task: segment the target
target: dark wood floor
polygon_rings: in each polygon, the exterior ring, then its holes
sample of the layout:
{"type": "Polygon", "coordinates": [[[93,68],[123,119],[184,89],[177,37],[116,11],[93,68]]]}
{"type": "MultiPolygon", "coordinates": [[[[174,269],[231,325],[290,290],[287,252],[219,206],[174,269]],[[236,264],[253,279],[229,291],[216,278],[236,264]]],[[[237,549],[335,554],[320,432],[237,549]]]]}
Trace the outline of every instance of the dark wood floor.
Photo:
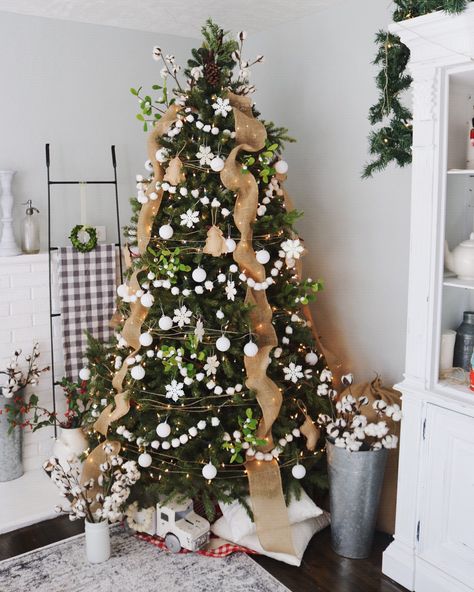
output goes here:
{"type": "MultiPolygon", "coordinates": [[[[382,553],[391,540],[389,536],[377,532],[371,557],[366,560],[351,560],[340,557],[333,552],[330,545],[330,530],[326,529],[314,537],[305,553],[304,560],[300,568],[292,567],[265,557],[253,558],[293,592],[406,592],[404,589],[381,574],[382,553]]],[[[0,535],[0,560],[15,556],[83,532],[82,522],[71,522],[66,515],[51,520],[0,535]]]]}

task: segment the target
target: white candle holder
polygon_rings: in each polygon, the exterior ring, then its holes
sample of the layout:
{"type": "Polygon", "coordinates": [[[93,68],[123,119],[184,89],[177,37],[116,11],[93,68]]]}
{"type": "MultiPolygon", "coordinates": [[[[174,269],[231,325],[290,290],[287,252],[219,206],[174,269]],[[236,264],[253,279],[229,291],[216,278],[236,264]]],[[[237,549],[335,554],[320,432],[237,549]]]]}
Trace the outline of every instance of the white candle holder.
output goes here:
{"type": "Polygon", "coordinates": [[[12,213],[14,200],[11,190],[12,179],[16,171],[8,170],[6,171],[0,171],[0,182],[1,190],[0,203],[2,211],[2,231],[0,243],[0,257],[16,256],[21,254],[21,250],[18,245],[15,239],[13,229],[13,218],[12,213]]]}

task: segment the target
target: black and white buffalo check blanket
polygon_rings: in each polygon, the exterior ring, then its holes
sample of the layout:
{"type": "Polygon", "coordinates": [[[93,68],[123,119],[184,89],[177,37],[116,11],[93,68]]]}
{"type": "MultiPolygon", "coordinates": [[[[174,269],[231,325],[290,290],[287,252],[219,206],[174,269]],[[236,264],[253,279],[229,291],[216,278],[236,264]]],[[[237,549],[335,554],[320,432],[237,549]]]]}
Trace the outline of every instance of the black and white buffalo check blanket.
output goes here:
{"type": "Polygon", "coordinates": [[[95,249],[86,253],[80,252],[71,247],[63,247],[58,250],[58,265],[59,287],[64,353],[65,371],[66,377],[74,381],[78,381],[78,375],[86,360],[84,356],[87,344],[86,330],[101,341],[106,341],[110,338],[111,332],[109,322],[114,310],[115,298],[116,266],[115,262],[116,252],[115,245],[98,245],[95,249]]]}

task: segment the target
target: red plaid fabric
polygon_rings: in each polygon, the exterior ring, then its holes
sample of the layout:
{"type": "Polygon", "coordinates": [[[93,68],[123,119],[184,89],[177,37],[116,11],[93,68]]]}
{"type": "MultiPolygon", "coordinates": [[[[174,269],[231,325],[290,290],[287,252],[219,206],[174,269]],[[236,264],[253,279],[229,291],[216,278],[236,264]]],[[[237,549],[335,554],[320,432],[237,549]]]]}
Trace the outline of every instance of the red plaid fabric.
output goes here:
{"type": "MultiPolygon", "coordinates": [[[[232,543],[226,543],[215,549],[207,550],[205,548],[198,551],[195,553],[209,557],[221,558],[236,552],[242,552],[248,554],[259,554],[255,551],[232,543]]],[[[143,533],[136,533],[136,537],[157,547],[162,550],[167,550],[164,540],[162,538],[143,533]]],[[[180,554],[191,553],[191,551],[184,549],[180,550],[180,554]]]]}

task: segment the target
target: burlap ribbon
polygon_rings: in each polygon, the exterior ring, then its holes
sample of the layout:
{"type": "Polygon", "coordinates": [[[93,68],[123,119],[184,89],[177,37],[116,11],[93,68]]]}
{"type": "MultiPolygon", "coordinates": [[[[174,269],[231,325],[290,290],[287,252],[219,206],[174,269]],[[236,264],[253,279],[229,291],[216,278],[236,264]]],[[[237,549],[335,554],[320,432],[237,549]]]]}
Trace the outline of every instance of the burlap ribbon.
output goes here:
{"type": "MultiPolygon", "coordinates": [[[[156,184],[162,181],[165,175],[171,181],[184,179],[181,163],[178,157],[171,160],[165,174],[162,166],[156,159],[156,152],[159,147],[159,140],[177,118],[177,114],[181,107],[173,104],[158,122],[149,136],[148,143],[148,156],[153,165],[153,178],[149,184],[146,193],[149,199],[141,208],[137,225],[137,242],[140,255],[145,253],[150,240],[153,221],[160,208],[163,194],[161,187],[156,188],[156,184]]],[[[125,359],[122,366],[115,374],[112,380],[112,385],[116,392],[114,403],[107,406],[102,412],[94,425],[95,431],[106,437],[111,423],[116,421],[128,413],[130,405],[127,391],[123,391],[123,383],[129,367],[125,359]]],[[[123,326],[122,335],[129,347],[133,348],[127,359],[134,356],[140,349],[139,339],[141,332],[141,328],[147,316],[149,309],[143,306],[139,300],[130,304],[130,314],[123,326]]],[[[99,466],[104,460],[103,442],[90,453],[85,463],[82,474],[82,482],[86,481],[92,478],[96,480],[100,473],[99,466]]],[[[132,275],[128,283],[130,293],[134,293],[141,288],[137,276],[144,269],[138,269],[132,275]]],[[[116,455],[120,449],[120,443],[116,441],[109,441],[116,455]]]]}
{"type": "MultiPolygon", "coordinates": [[[[257,260],[252,244],[253,228],[258,206],[258,185],[252,173],[243,174],[241,164],[236,160],[240,151],[255,152],[264,148],[267,135],[264,125],[253,117],[250,99],[229,93],[228,97],[233,108],[237,146],[230,153],[221,174],[221,180],[226,188],[237,193],[234,211],[234,221],[240,233],[240,239],[233,256],[241,271],[257,282],[263,282],[265,278],[265,268],[257,260]]],[[[258,430],[258,437],[267,440],[264,451],[270,450],[273,446],[271,428],[280,411],[282,396],[279,388],[266,374],[271,350],[276,346],[278,342],[272,323],[272,310],[267,300],[265,291],[256,291],[251,288],[247,288],[245,303],[253,305],[250,315],[250,322],[259,350],[256,356],[243,358],[247,375],[246,386],[255,392],[262,411],[262,418],[258,430]]],[[[277,461],[260,461],[254,460],[246,463],[249,482],[249,490],[257,533],[262,547],[269,551],[294,554],[293,544],[287,510],[283,493],[279,466],[277,461]]]]}

